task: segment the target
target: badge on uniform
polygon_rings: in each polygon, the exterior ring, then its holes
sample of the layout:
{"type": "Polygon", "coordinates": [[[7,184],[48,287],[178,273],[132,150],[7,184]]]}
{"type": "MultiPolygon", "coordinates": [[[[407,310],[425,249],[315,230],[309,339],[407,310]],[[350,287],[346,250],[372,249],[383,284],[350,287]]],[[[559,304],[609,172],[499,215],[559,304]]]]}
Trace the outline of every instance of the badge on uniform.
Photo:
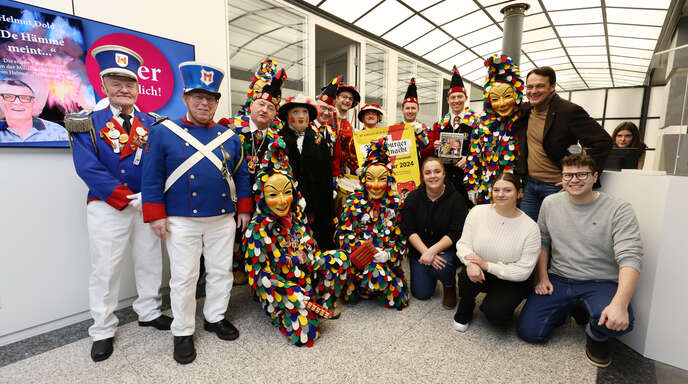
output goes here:
{"type": "Polygon", "coordinates": [[[106,122],[105,127],[99,131],[100,137],[113,148],[114,153],[120,153],[122,149],[123,144],[127,142],[129,138],[123,128],[117,123],[112,121],[106,122]]]}

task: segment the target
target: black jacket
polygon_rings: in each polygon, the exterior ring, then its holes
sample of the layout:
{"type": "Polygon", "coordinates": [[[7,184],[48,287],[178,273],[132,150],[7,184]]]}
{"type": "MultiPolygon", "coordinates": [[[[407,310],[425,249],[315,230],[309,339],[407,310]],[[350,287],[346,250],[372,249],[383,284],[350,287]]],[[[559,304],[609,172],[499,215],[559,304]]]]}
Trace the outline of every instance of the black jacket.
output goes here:
{"type": "MultiPolygon", "coordinates": [[[[613,144],[611,137],[583,108],[554,94],[549,109],[545,123],[544,131],[543,146],[548,158],[556,165],[560,167],[562,158],[570,154],[568,148],[579,141],[585,150],[595,161],[600,172],[604,169],[604,165],[613,144]]],[[[524,178],[528,176],[527,163],[528,150],[527,141],[527,131],[529,115],[533,107],[528,102],[522,106],[521,116],[517,122],[516,132],[520,145],[520,154],[516,168],[517,172],[524,178]]]]}
{"type": "MultiPolygon", "coordinates": [[[[465,174],[463,170],[455,165],[455,162],[451,163],[445,163],[446,178],[445,178],[464,199],[469,208],[473,206],[473,204],[470,200],[464,183],[464,178],[465,174]]],[[[455,131],[450,121],[439,128],[439,132],[437,138],[439,141],[441,132],[456,133],[462,133],[466,135],[462,146],[462,152],[463,156],[468,156],[470,149],[471,134],[473,130],[471,126],[461,123],[455,131]]]]}
{"type": "Polygon", "coordinates": [[[297,146],[297,134],[286,125],[278,132],[285,142],[290,165],[295,179],[298,183],[298,189],[306,201],[306,214],[315,220],[310,224],[320,249],[330,249],[332,236],[330,225],[334,215],[332,168],[327,143],[323,140],[318,144],[316,140],[315,132],[310,126],[306,130],[301,154],[297,146]]]}
{"type": "MultiPolygon", "coordinates": [[[[443,195],[433,203],[427,196],[425,186],[422,185],[410,193],[405,200],[402,215],[401,229],[407,238],[415,232],[428,248],[439,241],[445,234],[451,238],[454,247],[461,236],[465,219],[468,213],[465,201],[450,183],[445,183],[446,187],[443,195]]],[[[409,242],[408,247],[410,256],[417,259],[421,255],[409,242]]]]}

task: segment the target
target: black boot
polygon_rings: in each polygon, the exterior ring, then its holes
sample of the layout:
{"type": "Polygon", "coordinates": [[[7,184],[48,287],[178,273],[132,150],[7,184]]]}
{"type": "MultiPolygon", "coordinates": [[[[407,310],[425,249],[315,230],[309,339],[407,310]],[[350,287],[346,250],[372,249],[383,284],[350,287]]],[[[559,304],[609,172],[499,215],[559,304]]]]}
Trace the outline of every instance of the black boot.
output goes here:
{"type": "Polygon", "coordinates": [[[194,344],[193,335],[187,336],[174,336],[174,352],[173,354],[174,360],[181,364],[188,364],[194,361],[196,357],[196,352],[194,344]]]}
{"type": "Polygon", "coordinates": [[[102,361],[108,359],[111,355],[113,351],[113,337],[95,341],[94,341],[92,345],[91,352],[91,357],[94,362],[102,361]]]}

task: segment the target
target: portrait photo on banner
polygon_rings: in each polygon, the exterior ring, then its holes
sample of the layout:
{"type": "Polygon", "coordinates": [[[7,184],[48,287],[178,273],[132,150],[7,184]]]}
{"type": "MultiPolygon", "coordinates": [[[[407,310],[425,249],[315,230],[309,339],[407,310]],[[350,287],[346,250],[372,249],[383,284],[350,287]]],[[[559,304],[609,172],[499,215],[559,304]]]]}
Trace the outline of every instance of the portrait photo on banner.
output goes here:
{"type": "Polygon", "coordinates": [[[177,69],[178,64],[184,61],[195,60],[195,46],[99,22],[7,0],[0,0],[0,147],[69,147],[68,135],[64,127],[65,116],[75,112],[105,108],[108,104],[101,87],[98,65],[90,52],[101,45],[118,45],[131,49],[144,59],[137,74],[139,78],[137,108],[143,112],[155,112],[162,115],[174,117],[183,114],[184,108],[180,98],[170,97],[175,94],[180,94],[182,86],[177,69]]]}

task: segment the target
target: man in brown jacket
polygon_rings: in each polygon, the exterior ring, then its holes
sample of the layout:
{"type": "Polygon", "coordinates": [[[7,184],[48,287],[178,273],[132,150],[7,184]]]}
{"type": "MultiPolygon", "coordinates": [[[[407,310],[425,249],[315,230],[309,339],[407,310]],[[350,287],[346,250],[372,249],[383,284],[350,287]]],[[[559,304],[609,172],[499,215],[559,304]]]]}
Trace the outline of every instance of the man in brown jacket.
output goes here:
{"type": "Polygon", "coordinates": [[[526,81],[526,96],[530,102],[524,104],[517,132],[521,150],[516,171],[527,180],[520,208],[533,219],[537,221],[541,204],[545,197],[561,190],[561,159],[571,153],[580,151],[578,144],[582,146],[586,153],[594,159],[600,173],[613,144],[611,137],[583,108],[560,97],[555,93],[556,81],[555,71],[550,67],[538,67],[528,73],[526,81]]]}

